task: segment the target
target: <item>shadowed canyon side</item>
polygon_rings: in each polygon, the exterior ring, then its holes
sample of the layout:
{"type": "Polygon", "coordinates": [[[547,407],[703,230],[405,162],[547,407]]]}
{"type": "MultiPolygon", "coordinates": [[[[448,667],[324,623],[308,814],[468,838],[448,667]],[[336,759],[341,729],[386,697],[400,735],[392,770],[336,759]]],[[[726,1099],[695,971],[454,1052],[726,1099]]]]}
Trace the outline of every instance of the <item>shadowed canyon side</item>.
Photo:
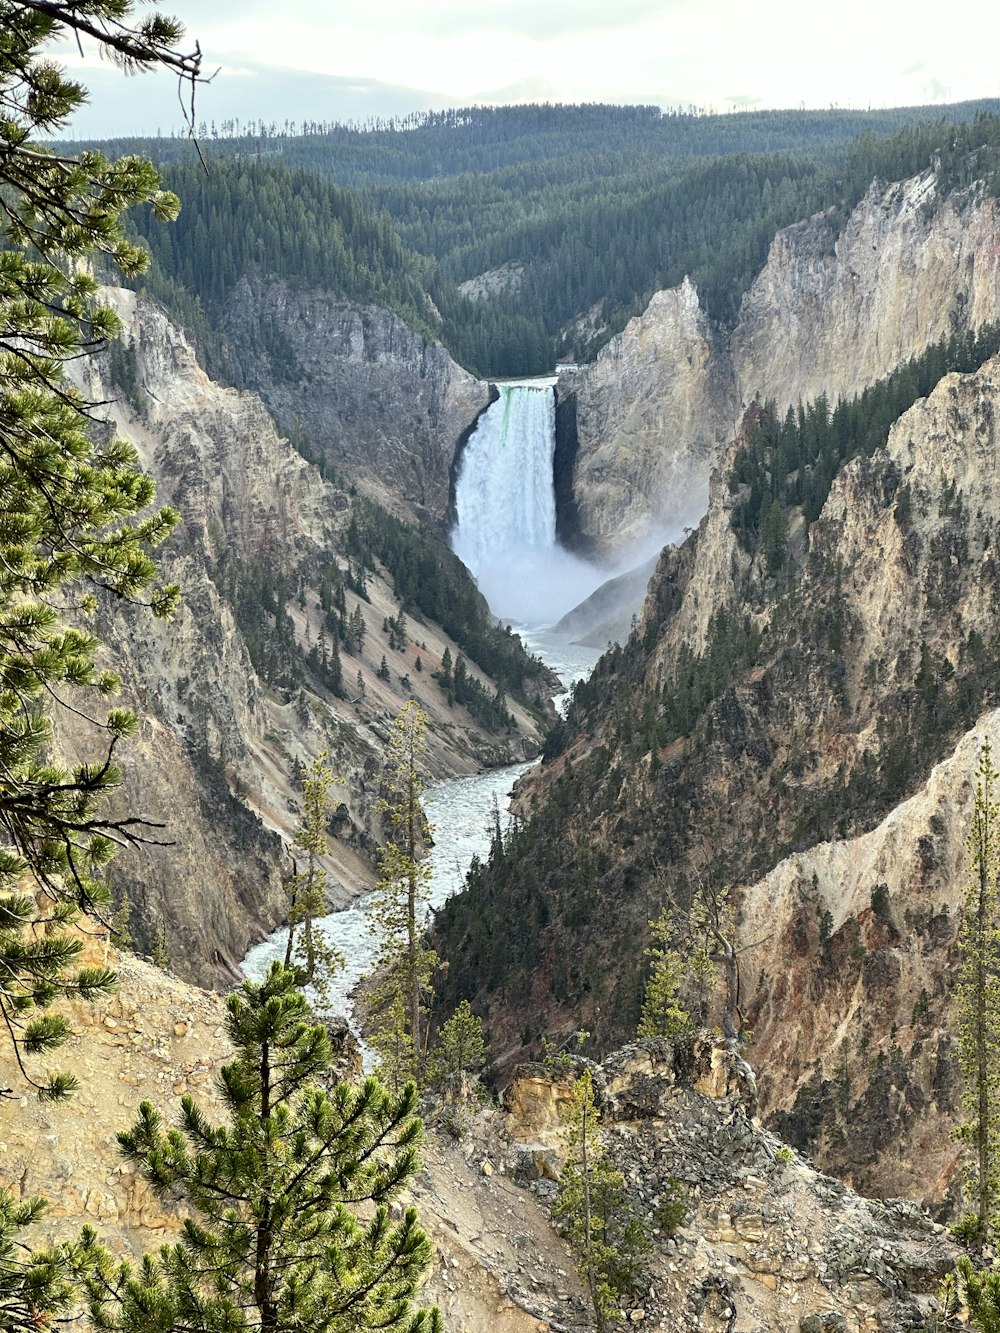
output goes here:
{"type": "MultiPolygon", "coordinates": [[[[98,627],[111,661],[121,664],[125,696],[143,720],[140,735],[124,749],[125,802],[166,826],[156,836],[168,844],[121,852],[110,873],[117,893],[128,892],[136,942],[148,951],[160,923],[176,970],[205,985],[230,984],[248,946],[278,924],[288,910],[281,877],[289,872],[286,848],[301,818],[300,771],[324,748],[343,785],[335,787],[330,882],[333,901],[341,904],[373,883],[380,826],[375,810],[387,720],[412,696],[428,708],[432,774],[442,776],[520,760],[538,751],[538,722],[507,692],[515,727],[492,734],[462,706],[452,706],[433,676],[447,650],[456,662],[463,648],[431,619],[409,611],[405,633],[386,631],[402,610],[390,576],[371,553],[372,525],[382,522],[362,501],[323,479],[279,434],[256,395],[219,387],[201,369],[188,342],[162,313],[127,291],[110,292],[126,326],[123,360],[80,367],[92,399],[116,401],[109,414],[139,450],[143,464],[157,480],[159,498],[179,509],[183,522],[160,556],[164,577],[178,581],[184,594],[175,621],[134,627],[135,615],[119,604],[103,605],[98,627]]],[[[486,608],[442,542],[423,549],[423,578],[446,577],[485,624],[486,608]]],[[[87,746],[82,722],[63,717],[59,728],[62,744],[87,746]]],[[[468,675],[492,699],[498,685],[468,659],[468,675]]]]}
{"type": "Polygon", "coordinates": [[[234,288],[220,322],[242,384],[260,393],[282,430],[304,435],[317,456],[387,507],[426,515],[443,524],[449,511],[449,470],[462,433],[491,400],[490,386],[459,368],[443,347],[413,332],[398,315],[375,306],[346,302],[327,292],[292,289],[286,282],[245,277],[234,288]]]}
{"type": "MultiPolygon", "coordinates": [[[[638,1016],[647,923],[671,897],[683,909],[700,887],[733,884],[740,938],[749,946],[763,929],[772,943],[745,963],[742,1002],[753,1018],[766,1105],[797,1142],[873,1189],[924,1193],[919,1153],[927,1135],[943,1143],[955,1113],[954,1068],[943,1016],[950,987],[958,829],[944,842],[932,795],[896,812],[910,829],[893,837],[916,846],[920,889],[880,867],[877,853],[854,887],[837,854],[805,849],[871,831],[905,798],[921,790],[935,766],[996,699],[997,579],[1000,358],[973,374],[947,376],[895,423],[885,448],[844,465],[809,536],[793,511],[787,535],[790,565],[776,577],[762,550],[746,552],[736,534],[726,465],[713,481],[709,513],[683,547],[665,552],[652,579],[639,629],[624,649],[607,654],[577,695],[555,757],[522,785],[522,824],[438,917],[439,942],[450,963],[447,1000],[469,993],[488,1007],[498,1060],[507,1066],[543,1034],[588,1027],[600,1049],[626,1036],[638,1016]],[[793,852],[803,873],[772,913],[768,888],[747,888],[793,852]],[[928,996],[916,1019],[894,987],[909,977],[928,996]],[[881,1163],[887,1122],[899,1145],[881,1163]],[[836,1118],[839,1104],[850,1108],[850,1134],[836,1118]],[[834,1100],[840,1068],[850,1075],[834,1100]]],[[[940,1158],[942,1177],[955,1164],[940,1158]]]]}

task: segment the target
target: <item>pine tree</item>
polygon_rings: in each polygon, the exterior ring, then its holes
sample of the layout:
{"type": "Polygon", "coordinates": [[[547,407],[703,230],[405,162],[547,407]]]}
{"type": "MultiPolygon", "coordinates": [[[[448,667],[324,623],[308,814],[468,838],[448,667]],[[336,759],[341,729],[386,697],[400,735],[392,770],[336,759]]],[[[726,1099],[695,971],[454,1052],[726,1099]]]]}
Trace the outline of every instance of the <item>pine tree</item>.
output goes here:
{"type": "Polygon", "coordinates": [[[406,1072],[416,1076],[422,1072],[427,1042],[426,1011],[432,993],[431,981],[438,962],[436,954],[422,944],[431,871],[423,858],[432,838],[420,798],[424,789],[422,773],[426,763],[425,731],[428,718],[421,706],[411,699],[399,712],[390,737],[388,761],[384,782],[387,794],[379,805],[389,824],[389,836],[379,855],[380,879],[373,898],[370,920],[377,950],[375,1001],[386,1020],[386,1027],[375,1031],[371,1040],[378,1051],[398,1052],[404,1049],[397,1031],[401,1012],[405,1017],[405,1031],[413,1065],[406,1072]]]}
{"type": "Polygon", "coordinates": [[[103,1333],[149,1333],[181,1328],[187,1332],[350,1333],[379,1329],[392,1333],[440,1333],[438,1311],[413,1308],[417,1288],[430,1263],[430,1246],[412,1207],[392,1222],[387,1208],[416,1169],[421,1127],[414,1114],[417,1094],[412,1082],[394,1097],[370,1077],[359,1087],[340,1082],[329,1093],[317,1084],[328,1072],[332,1055],[326,1030],[306,1022],[307,1006],[291,972],[275,962],[263,984],[246,983],[228,1001],[227,1027],[238,1056],[220,1075],[229,1121],[213,1126],[191,1097],[183,1098],[180,1128],[165,1130],[160,1114],[146,1101],[133,1128],[118,1137],[124,1153],[159,1194],[182,1197],[192,1209],[179,1240],[133,1266],[128,1260],[114,1265],[89,1231],[84,1238],[101,1271],[88,1281],[92,1323],[103,1333]]]}
{"type": "MultiPolygon", "coordinates": [[[[978,1333],[1000,1333],[1000,1271],[977,1271],[968,1257],[963,1255],[959,1260],[958,1271],[959,1288],[969,1312],[968,1326],[978,1333]]],[[[947,1327],[961,1327],[957,1319],[947,1327]]]]}
{"type": "Polygon", "coordinates": [[[769,574],[777,573],[784,565],[787,554],[787,518],[779,500],[775,498],[767,510],[761,525],[761,547],[769,574]]]}
{"type": "Polygon", "coordinates": [[[964,1077],[963,1106],[968,1118],[958,1130],[958,1137],[972,1148],[969,1180],[974,1202],[975,1236],[982,1242],[993,1225],[1000,1197],[1000,976],[1000,926],[998,922],[998,874],[1000,870],[1000,810],[996,798],[997,771],[993,767],[990,741],[982,740],[976,775],[976,792],[972,826],[967,841],[969,879],[958,939],[961,967],[958,991],[959,1021],[959,1062],[964,1077]]]}
{"type": "Polygon", "coordinates": [[[306,869],[293,874],[285,886],[289,896],[288,933],[284,962],[286,968],[296,965],[299,984],[311,986],[321,1009],[328,1007],[330,977],[345,964],[343,956],[315,927],[315,917],[325,915],[326,872],[319,860],[328,854],[327,825],[330,789],[340,779],[335,779],[326,761],[328,752],[323,751],[313,760],[302,781],[304,814],[294,840],[296,847],[306,854],[306,869]],[[297,941],[295,930],[301,926],[297,941]]]}
{"type": "Polygon", "coordinates": [[[463,1000],[442,1026],[429,1060],[428,1082],[447,1095],[460,1100],[468,1096],[469,1076],[477,1073],[486,1064],[488,1050],[483,1031],[482,1021],[472,1010],[467,1000],[463,1000]]]}
{"type": "Polygon", "coordinates": [[[165,971],[170,971],[171,961],[167,945],[166,931],[164,923],[160,919],[155,933],[151,949],[150,959],[154,965],[165,971]]]}
{"type": "Polygon", "coordinates": [[[670,947],[673,930],[673,918],[668,908],[664,909],[656,921],[649,922],[654,944],[644,952],[653,962],[645,993],[637,1034],[641,1038],[667,1037],[674,1038],[691,1032],[693,1025],[690,1015],[679,1000],[679,991],[687,970],[681,951],[670,947]]]}
{"type": "Polygon", "coordinates": [[[35,1333],[68,1316],[78,1302],[80,1277],[93,1270],[93,1261],[84,1244],[65,1244],[31,1251],[19,1233],[39,1225],[45,1214],[45,1202],[39,1198],[15,1199],[7,1189],[0,1189],[0,1328],[6,1333],[35,1333]]]}
{"type": "Polygon", "coordinates": [[[600,1137],[599,1116],[589,1069],[585,1069],[575,1082],[564,1136],[567,1148],[567,1159],[560,1175],[553,1213],[560,1231],[574,1252],[577,1268],[589,1291],[598,1333],[605,1333],[609,1325],[621,1320],[620,1298],[635,1287],[643,1271],[642,1259],[650,1247],[649,1236],[628,1203],[623,1174],[614,1167],[600,1137]]]}
{"type": "Polygon", "coordinates": [[[120,950],[131,950],[135,946],[130,927],[131,917],[131,901],[126,889],[108,920],[109,942],[120,950]]]}
{"type": "Polygon", "coordinates": [[[361,654],[367,630],[366,623],[360,605],[357,604],[349,619],[347,629],[347,646],[351,650],[361,654]]]}
{"type": "MultiPolygon", "coordinates": [[[[146,264],[145,252],[126,237],[121,214],[134,204],[149,203],[158,217],[173,217],[178,200],[162,190],[151,163],[135,156],[112,162],[99,153],[57,155],[46,144],[86,99],[86,90],[40,53],[45,43],[86,33],[103,53],[128,70],[164,66],[194,84],[201,56],[178,51],[182,28],[155,11],[139,19],[130,0],[91,0],[75,7],[5,0],[0,28],[0,102],[4,145],[0,160],[0,551],[0,1023],[19,1056],[49,1052],[68,1035],[63,1019],[39,1013],[64,988],[92,995],[107,989],[114,977],[105,968],[74,970],[82,944],[65,931],[79,911],[104,911],[109,896],[97,877],[119,842],[141,840],[145,820],[105,815],[102,798],[121,781],[115,752],[138,725],[129,710],[100,706],[117,688],[115,673],[98,669],[96,636],[72,617],[93,615],[98,594],[144,601],[156,615],[169,616],[178,590],[156,586],[151,552],[177,522],[172,510],[147,512],[155,496],[152,481],[138,470],[136,450],[117,438],[96,444],[90,437],[87,400],[65,378],[66,363],[115,339],[121,325],[111,308],[99,302],[91,258],[136,275],[146,264]],[[91,718],[97,757],[69,768],[53,762],[51,712],[63,705],[91,718]]],[[[73,1087],[71,1076],[50,1075],[39,1085],[51,1096],[73,1087]]]]}
{"type": "Polygon", "coordinates": [[[438,677],[442,688],[446,690],[450,688],[452,683],[452,657],[449,649],[446,645],[442,658],[441,667],[438,677]]]}

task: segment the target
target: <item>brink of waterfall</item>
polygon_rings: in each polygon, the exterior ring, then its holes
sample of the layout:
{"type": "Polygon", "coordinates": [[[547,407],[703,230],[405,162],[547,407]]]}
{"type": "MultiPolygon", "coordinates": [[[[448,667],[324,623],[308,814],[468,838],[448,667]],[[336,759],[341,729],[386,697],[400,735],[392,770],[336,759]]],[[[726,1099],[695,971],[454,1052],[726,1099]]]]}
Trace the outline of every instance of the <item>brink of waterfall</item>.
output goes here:
{"type": "Polygon", "coordinates": [[[555,378],[498,384],[499,397],[480,418],[465,448],[456,485],[457,524],[451,537],[454,550],[474,575],[493,612],[501,618],[527,625],[549,625],[591,593],[605,578],[607,573],[564,550],[557,542],[553,466],[555,446],[555,378]]]}

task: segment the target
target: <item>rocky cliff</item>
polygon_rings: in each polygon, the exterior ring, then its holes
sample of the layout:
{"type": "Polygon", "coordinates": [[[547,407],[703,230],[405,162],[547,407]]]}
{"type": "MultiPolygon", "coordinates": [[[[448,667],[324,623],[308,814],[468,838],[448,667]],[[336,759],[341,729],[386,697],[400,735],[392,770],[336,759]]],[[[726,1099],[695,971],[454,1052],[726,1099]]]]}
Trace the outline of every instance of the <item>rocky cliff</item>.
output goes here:
{"type": "Polygon", "coordinates": [[[747,946],[740,999],[752,1012],[765,1105],[795,1138],[872,1189],[940,1194],[955,1162],[943,1145],[957,1108],[946,1010],[964,828],[959,794],[972,767],[973,735],[962,742],[946,788],[934,768],[998,698],[993,659],[1000,631],[995,560],[1000,523],[996,502],[1000,453],[1000,358],[971,376],[949,375],[895,424],[884,449],[843,466],[808,537],[800,515],[789,520],[790,566],[771,574],[761,553],[745,550],[730,523],[733,495],[720,472],[705,520],[681,548],[663,553],[637,631],[624,649],[607,654],[577,699],[550,763],[527,781],[521,798],[526,824],[512,831],[505,853],[440,918],[451,987],[491,998],[496,1047],[506,1062],[541,1032],[584,1025],[604,1047],[627,1034],[639,1013],[646,923],[667,899],[683,915],[704,894],[732,884],[740,947],[747,946]],[[938,1143],[933,1182],[926,1175],[925,1146],[938,1143]],[[504,903],[502,928],[488,906],[496,894],[504,903]],[[923,793],[873,833],[903,799],[923,793]]]}
{"type": "MultiPolygon", "coordinates": [[[[122,853],[112,871],[118,893],[128,891],[136,936],[148,946],[159,922],[164,924],[170,954],[180,972],[201,982],[230,981],[248,945],[280,921],[286,906],[280,878],[289,868],[285,849],[301,817],[299,793],[301,768],[324,748],[344,785],[335,791],[336,831],[330,865],[333,900],[341,903],[374,881],[373,858],[381,831],[373,811],[388,723],[408,697],[418,697],[429,710],[432,775],[441,776],[523,757],[537,746],[537,724],[515,705],[519,725],[511,735],[489,736],[430,678],[447,648],[455,661],[461,650],[438,626],[411,615],[404,645],[392,644],[384,624],[400,610],[388,579],[369,572],[364,598],[348,590],[345,605],[366,622],[363,648],[343,656],[344,698],[328,689],[329,676],[310,666],[309,651],[330,642],[323,583],[344,576],[343,540],[354,513],[352,497],[323,479],[277,432],[266,408],[254,394],[222,388],[203,374],[186,339],[159,311],[123,291],[111,294],[126,325],[127,385],[115,384],[109,361],[81,368],[87,391],[94,400],[114,400],[108,416],[138,446],[144,465],[158,481],[158,499],[179,509],[182,523],[162,554],[163,576],[183,586],[182,609],[168,626],[123,606],[103,606],[97,628],[111,661],[123,671],[126,698],[142,720],[141,736],[125,749],[125,802],[166,826],[154,836],[168,844],[122,853]],[[379,674],[382,656],[392,668],[379,674]]],[[[87,754],[87,731],[80,719],[60,718],[62,742],[87,754]]]]}
{"type": "Polygon", "coordinates": [[[825,843],[787,858],[740,895],[739,920],[747,1022],[755,1033],[751,1055],[760,1070],[761,1115],[794,1145],[864,1192],[908,1195],[936,1208],[958,1199],[963,1151],[951,1134],[960,1119],[961,1080],[956,1062],[956,1015],[953,1003],[958,967],[955,945],[968,874],[965,835],[971,825],[976,762],[982,740],[1000,741],[1000,713],[989,711],[932,772],[923,787],[866,835],[825,843]]]}
{"type": "Polygon", "coordinates": [[[578,522],[587,542],[603,553],[649,547],[678,536],[685,523],[696,521],[704,510],[708,473],[723,444],[731,437],[738,411],[738,390],[724,344],[702,311],[693,285],[687,280],[680,288],[656,293],[643,315],[632,320],[584,371],[565,376],[558,389],[562,400],[575,393],[578,450],[572,482],[578,522]]]}
{"type": "Polygon", "coordinates": [[[291,290],[285,282],[242,279],[232,294],[220,323],[243,384],[259,392],[284,432],[303,432],[319,456],[383,504],[425,511],[443,523],[448,513],[450,471],[461,438],[490,400],[489,385],[464,372],[440,346],[411,331],[397,315],[373,306],[360,307],[320,292],[291,290]]]}
{"type": "Polygon", "coordinates": [[[887,186],[875,181],[838,233],[836,217],[819,216],[780,232],[772,244],[766,265],[744,298],[730,347],[744,402],[759,392],[762,399],[775,398],[780,409],[826,395],[833,404],[839,396],[850,397],[934,343],[965,327],[975,328],[1000,318],[1000,205],[976,185],[939,201],[933,173],[887,186]]]}
{"type": "Polygon", "coordinates": [[[691,283],[660,294],[587,367],[564,376],[558,392],[564,401],[575,399],[578,442],[572,489],[583,541],[601,553],[618,557],[654,534],[675,536],[704,512],[708,475],[744,408],[756,397],[776,400],[780,409],[826,395],[831,403],[852,396],[950,333],[1000,319],[1000,206],[977,185],[939,201],[932,173],[886,187],[876,182],[843,224],[837,214],[819,215],[777,233],[765,265],[744,298],[737,324],[729,336],[709,326],[691,283]]]}
{"type": "MultiPolygon", "coordinates": [[[[821,1328],[902,1330],[921,1325],[933,1307],[933,1293],[957,1255],[941,1228],[902,1199],[883,1206],[860,1198],[842,1184],[818,1174],[754,1119],[754,1090],[722,1046],[703,1032],[680,1046],[653,1041],[624,1049],[591,1070],[610,1156],[625,1176],[630,1206],[648,1225],[653,1241],[643,1281],[624,1301],[625,1320],[667,1333],[722,1331],[743,1325],[773,1333],[821,1328]],[[658,1204],[680,1196],[685,1213],[679,1225],[659,1220],[658,1204]]],[[[171,1122],[187,1093],[214,1119],[220,1115],[217,1074],[230,1055],[221,1000],[112,950],[122,980],[118,995],[94,1005],[73,1004],[70,1016],[78,1035],[65,1053],[83,1084],[71,1101],[55,1104],[20,1095],[8,1047],[0,1048],[0,1086],[15,1086],[0,1123],[0,1182],[21,1198],[39,1192],[50,1200],[45,1237],[74,1237],[85,1219],[113,1250],[138,1254],[171,1239],[182,1220],[180,1207],[154,1195],[118,1153],[113,1134],[134,1121],[140,1100],[147,1099],[171,1122]]],[[[439,1303],[449,1329],[494,1327],[500,1333],[581,1333],[593,1325],[570,1254],[550,1223],[550,1208],[564,1154],[562,1114],[569,1094],[566,1072],[530,1065],[520,1069],[501,1106],[480,1111],[460,1139],[430,1130],[410,1193],[436,1249],[422,1301],[439,1303]]]]}

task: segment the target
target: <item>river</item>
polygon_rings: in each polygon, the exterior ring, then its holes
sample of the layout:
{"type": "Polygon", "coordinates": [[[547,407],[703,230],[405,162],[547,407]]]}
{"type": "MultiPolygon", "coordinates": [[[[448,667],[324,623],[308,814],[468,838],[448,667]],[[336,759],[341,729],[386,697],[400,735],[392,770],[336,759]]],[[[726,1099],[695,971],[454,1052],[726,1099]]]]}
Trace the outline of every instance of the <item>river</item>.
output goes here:
{"type": "MultiPolygon", "coordinates": [[[[424,796],[425,808],[435,836],[430,855],[430,908],[438,908],[463,885],[465,873],[473,855],[486,855],[489,846],[495,800],[502,814],[507,812],[514,782],[533,765],[525,763],[446,780],[429,787],[424,796]]],[[[362,896],[348,907],[322,918],[317,924],[332,945],[346,958],[346,966],[330,982],[331,1009],[346,1016],[357,1034],[350,995],[372,966],[375,951],[368,930],[369,895],[362,896]]],[[[567,642],[539,629],[523,629],[519,631],[527,649],[540,656],[558,675],[568,690],[574,682],[588,675],[599,655],[598,650],[567,642]]],[[[283,957],[287,932],[282,929],[249,952],[243,962],[243,971],[251,979],[261,979],[274,959],[283,957]]],[[[557,707],[566,701],[568,694],[556,698],[557,707]]]]}

